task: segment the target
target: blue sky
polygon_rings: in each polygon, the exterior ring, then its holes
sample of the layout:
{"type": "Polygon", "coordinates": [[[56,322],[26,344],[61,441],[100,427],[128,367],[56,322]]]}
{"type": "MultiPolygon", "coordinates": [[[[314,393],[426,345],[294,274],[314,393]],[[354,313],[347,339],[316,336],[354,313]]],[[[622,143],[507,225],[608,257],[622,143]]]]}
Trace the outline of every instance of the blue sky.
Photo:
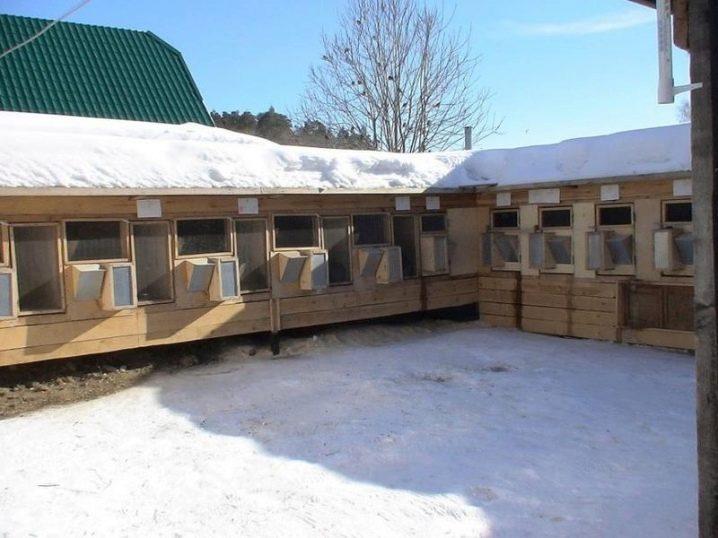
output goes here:
{"type": "MultiPolygon", "coordinates": [[[[473,52],[482,56],[481,82],[493,91],[492,110],[504,120],[502,134],[483,141],[482,147],[506,147],[552,142],[568,138],[676,123],[676,109],[671,105],[656,105],[657,66],[654,12],[625,0],[444,0],[445,8],[455,11],[453,26],[471,29],[473,52]]],[[[262,111],[272,105],[280,111],[292,111],[298,108],[309,66],[321,57],[320,33],[332,31],[345,0],[148,0],[144,2],[112,0],[94,0],[69,19],[73,21],[152,31],[182,51],[209,109],[262,111]]],[[[0,12],[54,19],[77,0],[0,0],[0,12]]],[[[675,51],[675,76],[677,84],[688,81],[688,59],[686,53],[675,51]]]]}

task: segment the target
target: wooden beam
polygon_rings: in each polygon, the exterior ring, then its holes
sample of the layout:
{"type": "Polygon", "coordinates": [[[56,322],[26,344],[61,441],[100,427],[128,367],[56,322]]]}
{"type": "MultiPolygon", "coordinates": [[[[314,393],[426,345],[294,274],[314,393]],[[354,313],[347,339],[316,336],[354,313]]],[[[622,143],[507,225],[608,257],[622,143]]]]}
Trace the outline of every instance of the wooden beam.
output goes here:
{"type": "Polygon", "coordinates": [[[689,25],[691,52],[691,81],[703,83],[703,88],[692,93],[692,129],[694,228],[696,240],[695,273],[695,308],[697,336],[697,433],[699,484],[699,533],[702,538],[715,537],[718,526],[718,322],[716,315],[717,295],[715,282],[718,266],[718,114],[718,6],[714,0],[691,0],[689,7],[689,25]]]}
{"type": "MultiPolygon", "coordinates": [[[[674,42],[676,46],[685,50],[689,50],[688,31],[688,10],[689,0],[672,0],[672,8],[674,16],[673,22],[674,32],[674,42]]],[[[631,1],[652,8],[656,8],[656,0],[629,0],[631,1]]]]}

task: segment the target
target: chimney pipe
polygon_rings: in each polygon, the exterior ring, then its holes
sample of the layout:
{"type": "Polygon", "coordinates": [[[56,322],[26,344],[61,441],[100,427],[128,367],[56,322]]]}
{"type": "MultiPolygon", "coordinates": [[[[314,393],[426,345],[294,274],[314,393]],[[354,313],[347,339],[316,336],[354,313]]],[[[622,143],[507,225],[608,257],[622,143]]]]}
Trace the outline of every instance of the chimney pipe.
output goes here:
{"type": "Polygon", "coordinates": [[[464,136],[465,140],[464,149],[468,151],[472,149],[472,127],[467,125],[464,129],[464,136]]]}

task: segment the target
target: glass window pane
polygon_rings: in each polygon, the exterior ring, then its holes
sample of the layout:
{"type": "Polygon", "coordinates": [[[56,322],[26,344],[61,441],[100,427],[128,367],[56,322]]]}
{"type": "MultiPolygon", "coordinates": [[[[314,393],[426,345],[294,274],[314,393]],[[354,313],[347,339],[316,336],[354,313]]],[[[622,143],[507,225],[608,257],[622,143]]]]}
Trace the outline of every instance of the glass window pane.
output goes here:
{"type": "Polygon", "coordinates": [[[571,227],[571,209],[546,209],[541,211],[541,224],[542,228],[555,227],[571,227]]]}
{"type": "Polygon", "coordinates": [[[412,278],[418,276],[416,242],[414,221],[414,217],[408,216],[395,216],[393,219],[394,235],[394,244],[401,247],[402,262],[404,278],[412,278]]]}
{"type": "Polygon", "coordinates": [[[426,215],[421,217],[421,224],[422,232],[441,232],[446,231],[446,224],[444,215],[426,215]]]}
{"type": "Polygon", "coordinates": [[[277,248],[306,248],[316,246],[315,219],[313,216],[276,216],[274,219],[275,237],[275,243],[277,248]]]}
{"type": "Polygon", "coordinates": [[[557,264],[572,264],[572,238],[568,236],[556,236],[547,240],[548,247],[554,260],[557,264]]]}
{"type": "Polygon", "coordinates": [[[371,245],[388,244],[387,224],[386,215],[382,214],[372,214],[368,215],[357,215],[353,216],[354,240],[355,245],[371,245]]]}
{"type": "Polygon", "coordinates": [[[170,270],[170,255],[168,242],[169,226],[165,223],[144,223],[133,225],[133,234],[134,242],[138,301],[167,301],[173,299],[172,282],[170,270]]]}
{"type": "Polygon", "coordinates": [[[72,221],[65,224],[68,260],[74,262],[78,261],[127,259],[122,238],[122,221],[72,221]]]}
{"type": "Polygon", "coordinates": [[[607,239],[606,243],[614,264],[617,265],[628,265],[633,264],[633,235],[615,235],[607,239]]]}
{"type": "Polygon", "coordinates": [[[676,202],[674,203],[666,203],[665,208],[665,222],[692,222],[692,202],[676,202]]]}
{"type": "Polygon", "coordinates": [[[177,231],[178,251],[179,255],[198,255],[230,252],[229,238],[225,219],[196,219],[194,220],[181,220],[177,222],[177,231]]]}
{"type": "Polygon", "coordinates": [[[495,237],[495,243],[501,257],[505,263],[519,263],[519,238],[515,235],[511,235],[497,234],[495,237]]]}
{"type": "Polygon", "coordinates": [[[57,230],[55,226],[16,226],[13,231],[19,298],[20,312],[52,310],[62,309],[61,282],[58,261],[57,238],[57,230]]]}
{"type": "Polygon", "coordinates": [[[111,268],[113,275],[113,283],[114,303],[116,307],[131,306],[134,304],[132,296],[133,291],[132,284],[131,267],[127,266],[117,266],[111,268]]]}
{"type": "Polygon", "coordinates": [[[510,211],[497,211],[493,212],[492,217],[492,224],[493,228],[518,228],[518,210],[512,210],[510,211]]]}
{"type": "Polygon", "coordinates": [[[8,317],[12,315],[13,311],[13,306],[12,277],[10,273],[0,273],[0,317],[8,317]]]}
{"type": "Polygon", "coordinates": [[[220,273],[222,288],[222,293],[224,297],[237,297],[238,295],[237,285],[236,264],[234,260],[229,261],[220,261],[220,273]]]}
{"type": "Polygon", "coordinates": [[[349,236],[348,234],[349,222],[348,218],[342,217],[337,218],[325,218],[322,220],[324,245],[328,252],[329,280],[330,284],[351,282],[349,236]]]}
{"type": "Polygon", "coordinates": [[[268,289],[267,255],[266,250],[266,222],[262,220],[251,220],[239,220],[235,221],[236,230],[237,252],[240,270],[240,291],[254,291],[268,289]]]}
{"type": "Polygon", "coordinates": [[[630,206],[611,206],[607,207],[599,207],[599,225],[628,225],[632,224],[632,210],[630,206]]]}

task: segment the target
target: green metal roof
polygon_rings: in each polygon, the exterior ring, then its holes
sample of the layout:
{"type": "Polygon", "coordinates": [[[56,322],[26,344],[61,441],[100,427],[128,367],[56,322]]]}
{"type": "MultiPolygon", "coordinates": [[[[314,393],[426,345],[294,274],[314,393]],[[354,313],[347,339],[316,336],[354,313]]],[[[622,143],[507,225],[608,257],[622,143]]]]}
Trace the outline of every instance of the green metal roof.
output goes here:
{"type": "MultiPolygon", "coordinates": [[[[213,123],[180,52],[152,33],[82,24],[60,22],[39,38],[0,60],[0,110],[172,123],[194,122],[209,125],[213,123]]],[[[47,20],[0,14],[0,53],[30,37],[51,22],[47,20]]]]}

